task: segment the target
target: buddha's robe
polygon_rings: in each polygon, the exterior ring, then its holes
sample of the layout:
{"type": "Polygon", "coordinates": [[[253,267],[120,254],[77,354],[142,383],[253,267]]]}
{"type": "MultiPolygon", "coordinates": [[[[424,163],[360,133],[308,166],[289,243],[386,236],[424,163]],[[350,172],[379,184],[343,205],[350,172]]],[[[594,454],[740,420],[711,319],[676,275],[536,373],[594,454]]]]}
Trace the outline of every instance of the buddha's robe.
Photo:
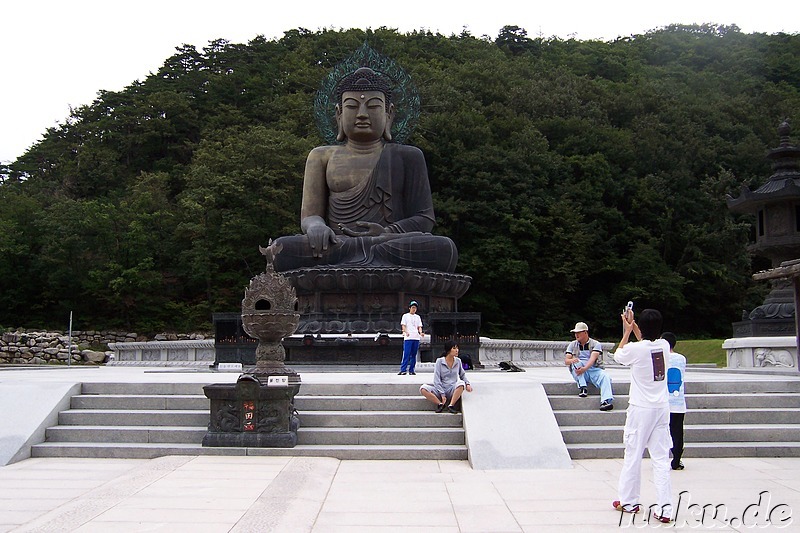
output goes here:
{"type": "Polygon", "coordinates": [[[328,265],[371,266],[375,267],[402,266],[446,272],[454,272],[458,257],[456,246],[449,238],[430,234],[435,222],[427,170],[423,154],[418,148],[396,144],[386,144],[375,167],[367,179],[347,191],[329,194],[325,221],[336,234],[336,244],[331,245],[321,258],[314,258],[306,235],[281,237],[275,241],[280,251],[275,258],[274,267],[279,272],[310,266],[328,265]],[[377,236],[351,237],[342,234],[338,224],[354,228],[357,221],[375,222],[386,228],[387,232],[377,236]]]}

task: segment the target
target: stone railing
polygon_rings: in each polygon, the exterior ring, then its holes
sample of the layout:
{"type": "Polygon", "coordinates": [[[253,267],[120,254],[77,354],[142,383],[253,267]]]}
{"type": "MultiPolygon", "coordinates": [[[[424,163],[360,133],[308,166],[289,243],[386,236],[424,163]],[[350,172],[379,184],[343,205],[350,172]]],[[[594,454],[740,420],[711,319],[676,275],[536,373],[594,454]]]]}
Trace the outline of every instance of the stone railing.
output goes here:
{"type": "MultiPolygon", "coordinates": [[[[210,366],[215,362],[214,339],[191,341],[160,341],[108,344],[114,352],[114,358],[110,365],[119,366],[210,366]]],[[[521,367],[550,366],[563,366],[565,348],[569,345],[567,341],[507,340],[482,337],[479,354],[481,364],[488,367],[495,367],[502,361],[511,361],[521,367]]],[[[616,364],[607,353],[616,345],[612,343],[602,343],[605,351],[604,361],[607,366],[616,364]]]]}
{"type": "Polygon", "coordinates": [[[120,366],[211,366],[215,360],[214,339],[197,339],[193,340],[159,341],[139,342],[110,343],[109,347],[113,352],[113,359],[108,365],[120,366]]]}
{"type": "MultiPolygon", "coordinates": [[[[73,332],[71,349],[72,363],[106,363],[117,366],[211,366],[215,360],[214,338],[204,338],[204,334],[163,334],[155,336],[157,340],[147,341],[134,333],[90,332],[73,332]],[[81,347],[91,344],[106,344],[109,351],[92,351],[81,347]]],[[[563,365],[564,352],[568,341],[511,340],[481,337],[479,355],[480,363],[491,368],[503,361],[511,361],[521,367],[550,366],[563,365]]],[[[3,334],[0,340],[0,364],[31,364],[66,363],[69,351],[69,337],[61,332],[17,332],[3,334]]],[[[604,362],[608,365],[616,364],[607,353],[614,347],[614,343],[603,343],[605,353],[604,362]]]]}
{"type": "Polygon", "coordinates": [[[727,368],[732,369],[785,369],[798,369],[797,354],[797,339],[793,336],[776,336],[772,337],[741,337],[726,339],[721,346],[727,353],[727,368]]]}
{"type": "MultiPolygon", "coordinates": [[[[503,361],[510,361],[522,367],[527,366],[555,366],[564,364],[564,353],[570,341],[509,340],[481,337],[479,353],[480,362],[485,366],[496,366],[503,361]]],[[[616,364],[608,354],[614,347],[615,343],[602,343],[604,351],[604,362],[607,366],[616,364]]]]}

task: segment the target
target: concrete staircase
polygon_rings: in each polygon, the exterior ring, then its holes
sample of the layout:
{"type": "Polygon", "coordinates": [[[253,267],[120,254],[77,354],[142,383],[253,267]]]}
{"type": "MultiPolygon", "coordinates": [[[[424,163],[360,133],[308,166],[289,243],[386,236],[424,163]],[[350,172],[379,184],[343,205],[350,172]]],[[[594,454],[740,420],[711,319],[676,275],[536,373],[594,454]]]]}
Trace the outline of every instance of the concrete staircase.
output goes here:
{"type": "MultiPolygon", "coordinates": [[[[800,381],[787,380],[738,382],[692,382],[690,373],[686,384],[687,412],[684,425],[685,443],[684,457],[800,457],[800,381]]],[[[579,398],[574,384],[549,383],[544,386],[572,459],[607,458],[623,458],[622,438],[628,401],[629,383],[614,383],[615,409],[609,412],[600,412],[597,390],[590,387],[590,397],[579,398]]]]}
{"type": "Polygon", "coordinates": [[[151,458],[167,455],[286,455],[323,456],[347,459],[467,459],[462,414],[435,414],[432,405],[419,394],[419,384],[350,385],[303,384],[294,402],[302,421],[296,448],[216,448],[200,446],[209,421],[209,403],[202,390],[202,384],[83,383],[81,394],[72,397],[70,409],[60,412],[58,425],[47,429],[45,442],[31,447],[32,457],[72,457],[151,458]]]}

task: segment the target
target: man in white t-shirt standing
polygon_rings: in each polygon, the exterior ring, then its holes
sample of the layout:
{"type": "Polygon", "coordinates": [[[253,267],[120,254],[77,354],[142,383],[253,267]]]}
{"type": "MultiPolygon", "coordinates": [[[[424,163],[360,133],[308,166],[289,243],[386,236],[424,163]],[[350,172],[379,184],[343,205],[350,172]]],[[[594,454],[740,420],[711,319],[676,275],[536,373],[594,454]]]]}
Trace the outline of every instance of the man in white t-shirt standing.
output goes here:
{"type": "Polygon", "coordinates": [[[409,312],[404,314],[401,320],[401,327],[404,338],[403,349],[403,357],[401,363],[399,375],[415,375],[415,367],[420,341],[423,335],[421,318],[417,313],[418,303],[412,300],[409,304],[409,312]]]}
{"type": "Polygon", "coordinates": [[[670,413],[666,371],[670,350],[669,342],[659,338],[662,326],[662,317],[659,311],[652,309],[645,309],[636,323],[631,309],[622,314],[623,335],[614,356],[618,363],[631,367],[631,379],[628,406],[623,438],[625,448],[623,465],[618,486],[619,500],[613,502],[614,508],[622,512],[635,513],[640,511],[639,499],[641,491],[641,463],[644,450],[648,450],[652,464],[654,484],[656,488],[657,506],[653,516],[664,524],[672,520],[672,508],[669,452],[672,445],[669,430],[670,413]],[[628,344],[632,331],[640,341],[628,344]]]}

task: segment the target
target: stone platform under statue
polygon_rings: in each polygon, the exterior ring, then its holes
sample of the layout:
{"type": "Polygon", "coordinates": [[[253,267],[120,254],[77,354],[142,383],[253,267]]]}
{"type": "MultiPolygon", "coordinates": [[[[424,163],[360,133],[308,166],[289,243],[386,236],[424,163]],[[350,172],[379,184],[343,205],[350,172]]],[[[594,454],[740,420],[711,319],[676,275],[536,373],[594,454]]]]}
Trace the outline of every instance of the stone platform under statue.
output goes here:
{"type": "Polygon", "coordinates": [[[351,363],[396,363],[403,346],[400,322],[410,300],[418,301],[426,331],[432,332],[432,318],[438,315],[466,315],[458,312],[458,300],[469,289],[471,278],[465,275],[400,267],[328,267],[296,269],[281,274],[292,282],[297,293],[300,321],[295,335],[282,341],[287,353],[287,361],[296,362],[351,363]]]}
{"type": "Polygon", "coordinates": [[[419,301],[421,313],[457,311],[457,303],[470,287],[471,278],[465,275],[398,267],[371,268],[331,267],[295,269],[281,274],[291,281],[297,293],[300,321],[296,334],[324,334],[401,333],[400,320],[410,300],[419,301]]]}

